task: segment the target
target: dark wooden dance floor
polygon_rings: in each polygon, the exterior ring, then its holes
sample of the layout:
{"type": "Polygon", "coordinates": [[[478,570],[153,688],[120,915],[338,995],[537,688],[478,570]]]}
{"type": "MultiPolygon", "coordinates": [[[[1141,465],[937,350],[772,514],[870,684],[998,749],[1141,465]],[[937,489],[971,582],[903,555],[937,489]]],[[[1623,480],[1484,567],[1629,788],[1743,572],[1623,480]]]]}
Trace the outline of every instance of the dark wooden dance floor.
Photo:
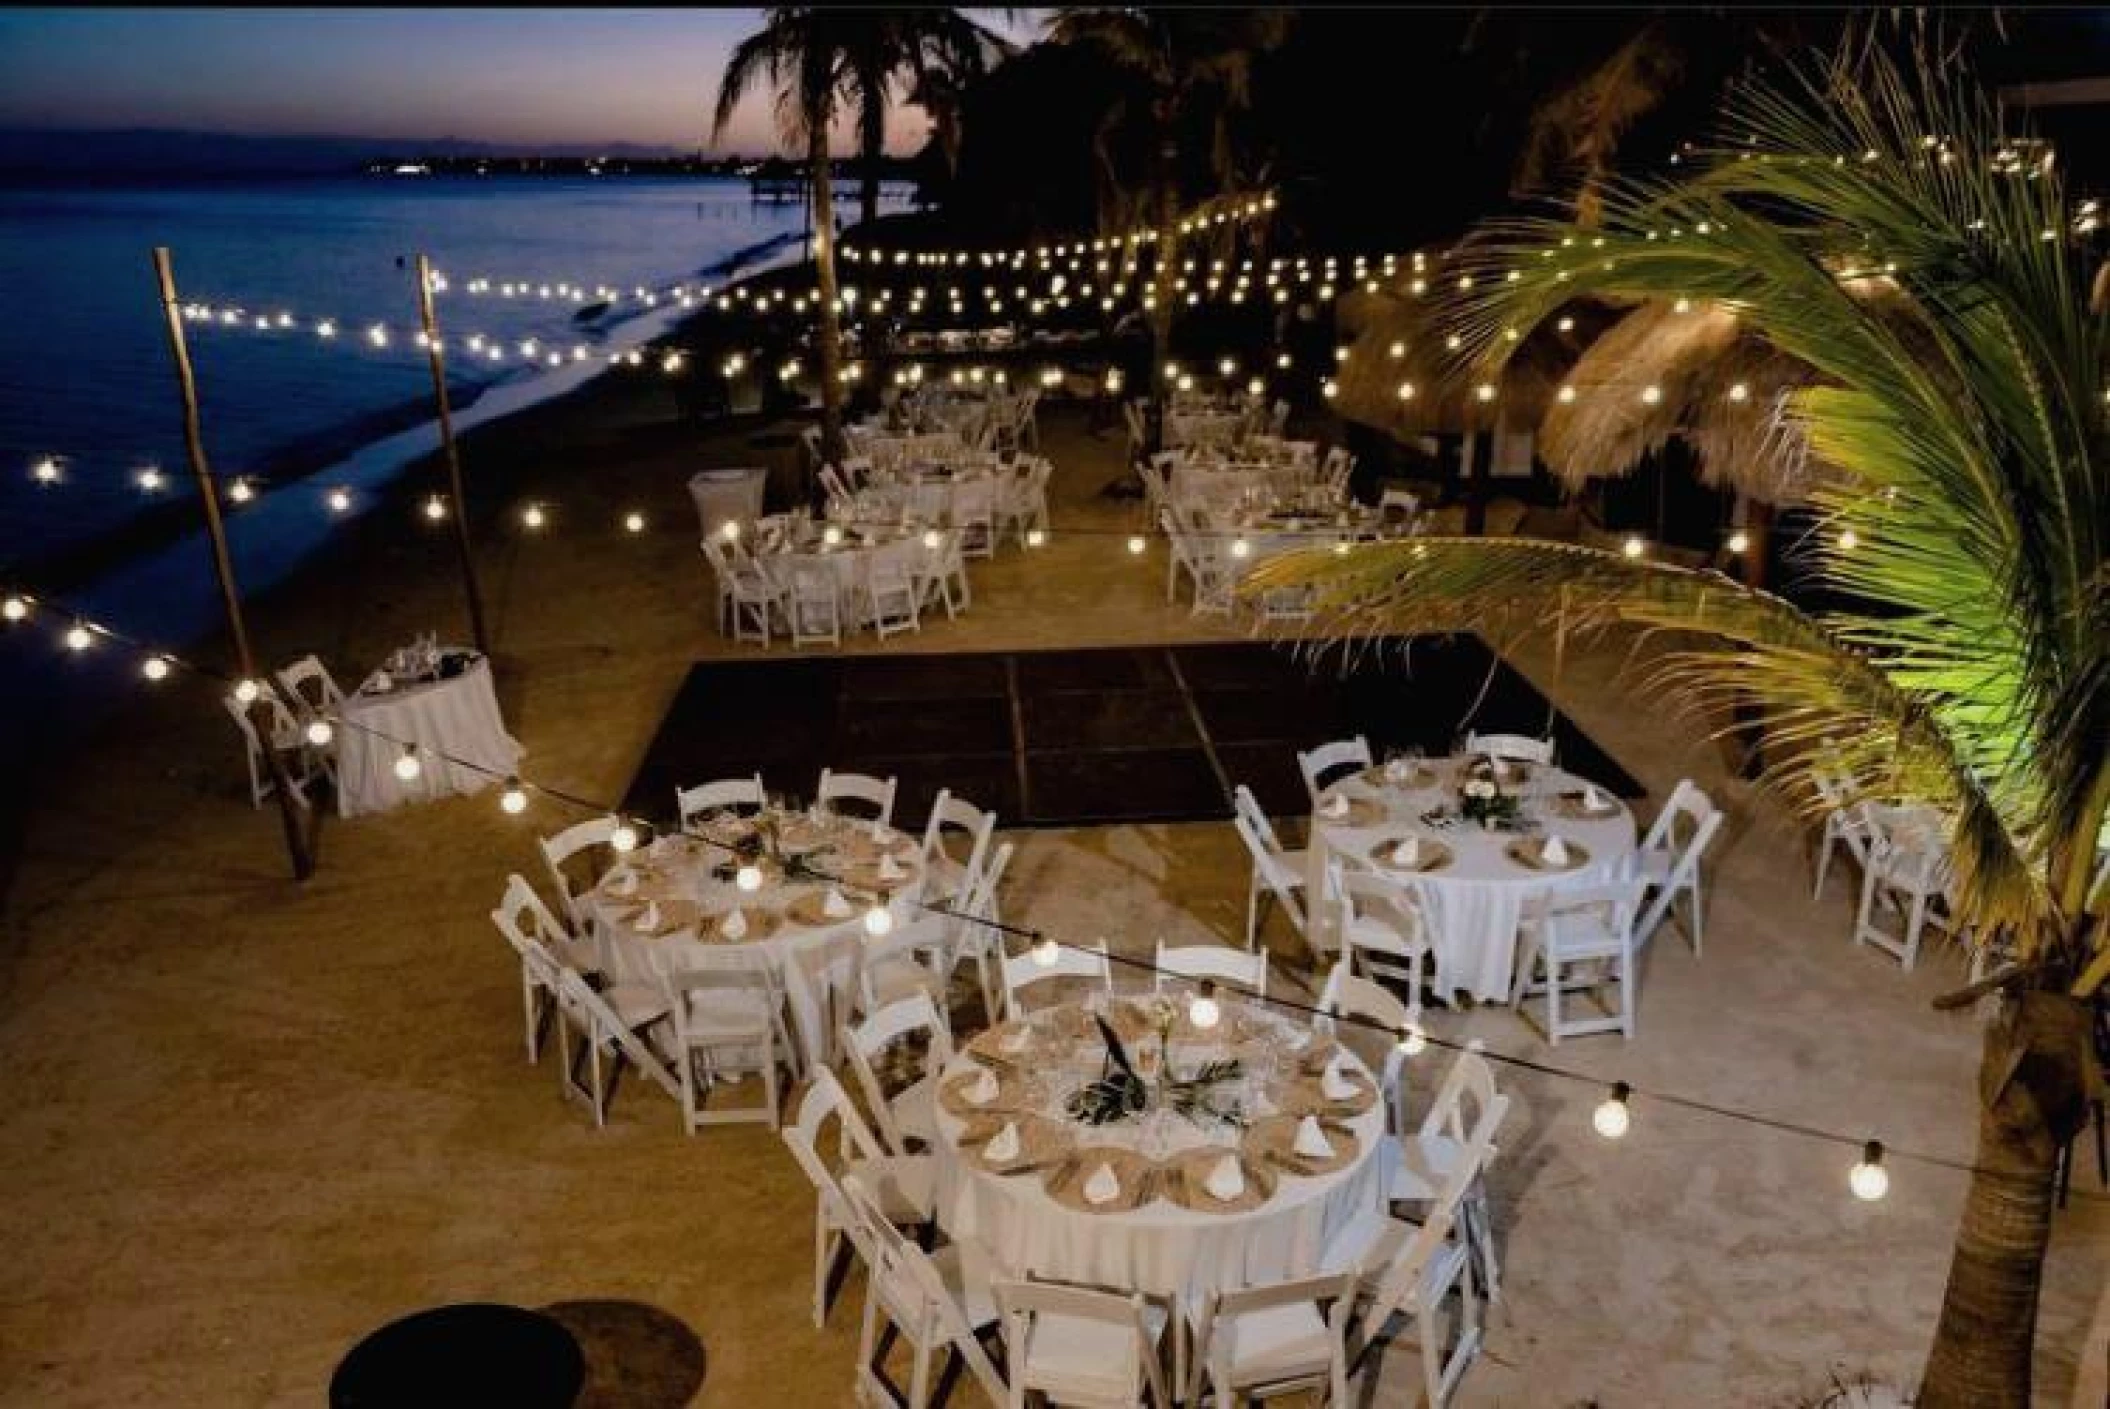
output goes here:
{"type": "MultiPolygon", "coordinates": [[[[647,816],[672,816],[676,787],[760,770],[769,788],[809,797],[823,766],[899,777],[896,824],[919,828],[940,786],[997,811],[1003,826],[1062,826],[1123,822],[1227,819],[1232,787],[1244,782],[1272,815],[1301,815],[1309,810],[1294,754],[1317,743],[1362,733],[1377,752],[1414,744],[1433,753],[1448,751],[1464,728],[1543,735],[1551,709],[1544,696],[1475,637],[1397,638],[1343,666],[1338,652],[1314,661],[1262,643],[948,655],[800,658],[697,664],[676,697],[629,789],[624,807],[647,816]]],[[[1628,797],[1641,795],[1639,785],[1562,715],[1550,720],[1560,762],[1628,797]]]]}

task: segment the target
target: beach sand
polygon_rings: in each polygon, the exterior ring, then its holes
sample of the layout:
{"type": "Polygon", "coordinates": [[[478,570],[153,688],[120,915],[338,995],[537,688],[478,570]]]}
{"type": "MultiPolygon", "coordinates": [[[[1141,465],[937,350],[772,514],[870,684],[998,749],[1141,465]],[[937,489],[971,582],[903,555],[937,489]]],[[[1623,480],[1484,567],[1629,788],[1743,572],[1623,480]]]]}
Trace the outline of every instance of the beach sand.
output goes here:
{"type": "MultiPolygon", "coordinates": [[[[236,739],[205,685],[170,686],[102,730],[29,817],[0,932],[0,1057],[13,1088],[0,1113],[0,1226],[11,1268],[0,1302],[0,1401],[38,1405],[318,1403],[337,1358],[377,1324],[440,1301],[637,1303],[673,1316],[704,1342],[706,1405],[850,1405],[860,1283],[819,1332],[807,1320],[813,1197],[775,1133],[754,1126],[682,1135],[677,1110],[645,1083],[626,1083],[605,1131],[558,1098],[552,1068],[523,1062],[517,966],[487,918],[509,870],[535,875],[532,836],[576,819],[547,802],[507,819],[489,795],[325,827],[316,878],[290,882],[273,815],[245,807],[236,739]]],[[[1960,1175],[1898,1163],[1887,1202],[1857,1204],[1844,1188],[1852,1151],[1646,1105],[1623,1143],[1590,1133],[1596,1088],[1503,1071],[1516,1102],[1491,1179],[1506,1293],[1461,1404],[1775,1405],[1816,1399],[1835,1373],[1910,1376],[1926,1350],[1964,1184],[1960,1175]]],[[[1564,1043],[1562,1065],[1925,1150],[1968,1155],[1977,1044],[1973,1019],[1929,1010],[1963,969],[1938,946],[1912,975],[1849,943],[1850,884],[1811,902],[1804,836],[1725,773],[1699,728],[1636,707],[1614,681],[1621,643],[1552,658],[1536,643],[1514,659],[1659,799],[1679,776],[1694,775],[1732,814],[1714,861],[1705,958],[1667,931],[1646,955],[1637,1039],[1564,1043]]],[[[683,480],[694,469],[791,454],[754,433],[679,425],[665,385],[607,377],[581,393],[476,432],[466,452],[504,707],[536,781],[596,798],[618,797],[692,662],[747,652],[715,636],[683,480]],[[553,505],[550,529],[527,536],[509,511],[528,496],[553,505]],[[616,527],[633,506],[652,519],[638,538],[616,527]]],[[[1163,546],[1140,561],[1086,527],[1126,529],[1137,510],[1098,494],[1119,472],[1119,446],[1061,410],[1043,418],[1056,476],[1052,543],[976,566],[974,610],[889,647],[934,652],[1224,638],[1235,631],[1163,604],[1163,546]]],[[[1196,824],[1024,832],[1007,891],[1006,917],[1146,953],[1154,942],[1239,934],[1247,866],[1229,825],[1196,824]]],[[[369,516],[253,615],[260,654],[273,662],[316,651],[349,683],[414,633],[465,637],[449,539],[410,512],[431,480],[408,476],[402,503],[369,516]]],[[[2110,1262],[2110,1205],[2084,1197],[2058,1219],[2037,1341],[2043,1402],[2067,1403],[2110,1262]]],[[[582,1403],[677,1403],[685,1366],[663,1339],[636,1342],[582,1403]]],[[[1545,1057],[1511,1012],[1437,1016],[1437,1031],[1545,1057]]],[[[1413,1404],[1420,1374],[1409,1336],[1385,1354],[1376,1404],[1413,1404]]],[[[1279,919],[1269,933],[1287,974],[1305,959],[1279,919]]],[[[1424,1097],[1442,1067],[1433,1052],[1415,1082],[1424,1097]]],[[[609,1336],[645,1321],[604,1309],[609,1336]]]]}

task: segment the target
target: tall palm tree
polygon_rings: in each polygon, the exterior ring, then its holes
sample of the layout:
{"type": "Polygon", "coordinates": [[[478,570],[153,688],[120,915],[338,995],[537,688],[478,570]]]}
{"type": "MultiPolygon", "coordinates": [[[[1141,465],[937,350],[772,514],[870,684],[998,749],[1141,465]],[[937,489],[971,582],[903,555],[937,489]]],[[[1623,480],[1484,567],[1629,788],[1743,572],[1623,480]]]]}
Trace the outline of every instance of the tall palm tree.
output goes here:
{"type": "Polygon", "coordinates": [[[1767,743],[1764,778],[1809,806],[1820,757],[1847,765],[1867,795],[1933,804],[1949,817],[1957,912],[1988,952],[1993,972],[1945,1003],[1986,999],[1976,1154],[1937,1329],[1916,1403],[1923,1409],[2024,1407],[2058,1151],[2086,1118],[2089,1010],[2110,970],[2110,903],[2098,861],[2110,805],[2110,412],[2104,401],[2110,320],[2088,304],[2090,270],[2064,237],[2071,218],[2057,170],[2004,163],[2001,117],[1980,91],[1923,55],[1901,63],[1873,53],[1731,98],[1723,144],[1668,179],[1605,184],[1601,228],[1584,236],[1549,220],[1492,224],[1466,265],[1475,283],[1453,306],[1474,364],[1496,372],[1516,341],[1580,296],[1714,302],[1815,375],[1784,406],[1813,453],[1840,472],[1811,490],[1823,517],[1813,569],[1848,605],[1813,614],[1715,573],[1676,569],[1567,544],[1439,538],[1268,565],[1252,586],[1314,583],[1335,634],[1561,620],[1580,627],[1672,628],[1680,642],[1650,668],[1663,684],[1716,713],[1750,699],[1767,743]]]}
{"type": "Polygon", "coordinates": [[[1099,135],[1102,157],[1110,169],[1116,140],[1125,132],[1145,145],[1144,175],[1138,186],[1146,217],[1157,229],[1151,308],[1152,348],[1149,436],[1151,449],[1161,442],[1166,394],[1164,368],[1169,359],[1179,258],[1180,174],[1178,159],[1183,138],[1206,138],[1215,188],[1228,190],[1235,182],[1235,119],[1250,106],[1253,71],[1259,55],[1280,46],[1288,32],[1288,11],[1272,9],[1121,8],[1065,8],[1049,19],[1048,33],[1055,42],[1095,46],[1137,82],[1138,98],[1116,104],[1102,122],[1099,135]]]}
{"type": "Polygon", "coordinates": [[[860,219],[869,223],[877,214],[887,114],[897,94],[906,93],[908,102],[925,107],[948,136],[948,142],[956,145],[956,98],[961,89],[980,77],[1014,48],[1006,39],[958,9],[947,7],[911,7],[846,11],[840,22],[851,32],[845,57],[852,98],[856,104],[861,158],[860,219]]]}
{"type": "Polygon", "coordinates": [[[740,42],[728,59],[715,102],[713,136],[720,135],[746,93],[765,82],[774,91],[779,129],[788,145],[804,145],[808,161],[819,311],[822,459],[838,464],[844,452],[842,428],[843,382],[842,332],[836,270],[830,127],[844,109],[852,84],[850,57],[865,36],[861,12],[817,7],[770,7],[762,29],[740,42]]]}

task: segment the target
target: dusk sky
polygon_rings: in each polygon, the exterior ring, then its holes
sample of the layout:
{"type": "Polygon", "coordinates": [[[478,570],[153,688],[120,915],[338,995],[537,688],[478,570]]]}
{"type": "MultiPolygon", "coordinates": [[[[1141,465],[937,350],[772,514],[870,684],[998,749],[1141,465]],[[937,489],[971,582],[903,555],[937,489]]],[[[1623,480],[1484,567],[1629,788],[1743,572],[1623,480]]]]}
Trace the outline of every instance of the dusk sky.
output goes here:
{"type": "MultiPolygon", "coordinates": [[[[521,10],[0,10],[0,127],[77,128],[159,127],[276,135],[343,134],[406,138],[456,137],[512,144],[626,142],[693,150],[707,138],[711,108],[726,54],[760,22],[756,10],[521,10]]],[[[739,112],[717,150],[753,153],[777,149],[776,129],[767,100],[756,100],[739,112]]],[[[889,143],[898,152],[919,146],[928,125],[919,110],[896,108],[889,143]]],[[[1030,37],[1030,19],[1001,26],[1016,39],[1030,37]]]]}

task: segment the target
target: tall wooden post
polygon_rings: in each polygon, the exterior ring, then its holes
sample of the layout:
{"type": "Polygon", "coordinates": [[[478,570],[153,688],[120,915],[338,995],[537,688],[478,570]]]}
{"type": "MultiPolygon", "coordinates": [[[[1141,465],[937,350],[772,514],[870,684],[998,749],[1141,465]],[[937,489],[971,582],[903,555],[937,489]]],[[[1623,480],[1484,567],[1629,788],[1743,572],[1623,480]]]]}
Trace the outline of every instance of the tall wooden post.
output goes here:
{"type": "MultiPolygon", "coordinates": [[[[218,587],[242,680],[259,680],[228,548],[214,481],[205,452],[193,371],[187,348],[169,248],[156,246],[152,256],[182,400],[186,448],[202,504],[218,587]]],[[[306,880],[314,871],[314,855],[306,824],[307,802],[296,794],[274,743],[273,721],[268,694],[260,694],[249,710],[249,720],[274,782],[286,844],[296,880],[306,880]]]]}
{"type": "Polygon", "coordinates": [[[455,535],[475,648],[488,658],[491,654],[470,536],[468,513],[445,376],[444,352],[432,300],[432,276],[428,257],[420,252],[415,259],[419,312],[434,389],[437,416],[448,479],[455,535]]]}

